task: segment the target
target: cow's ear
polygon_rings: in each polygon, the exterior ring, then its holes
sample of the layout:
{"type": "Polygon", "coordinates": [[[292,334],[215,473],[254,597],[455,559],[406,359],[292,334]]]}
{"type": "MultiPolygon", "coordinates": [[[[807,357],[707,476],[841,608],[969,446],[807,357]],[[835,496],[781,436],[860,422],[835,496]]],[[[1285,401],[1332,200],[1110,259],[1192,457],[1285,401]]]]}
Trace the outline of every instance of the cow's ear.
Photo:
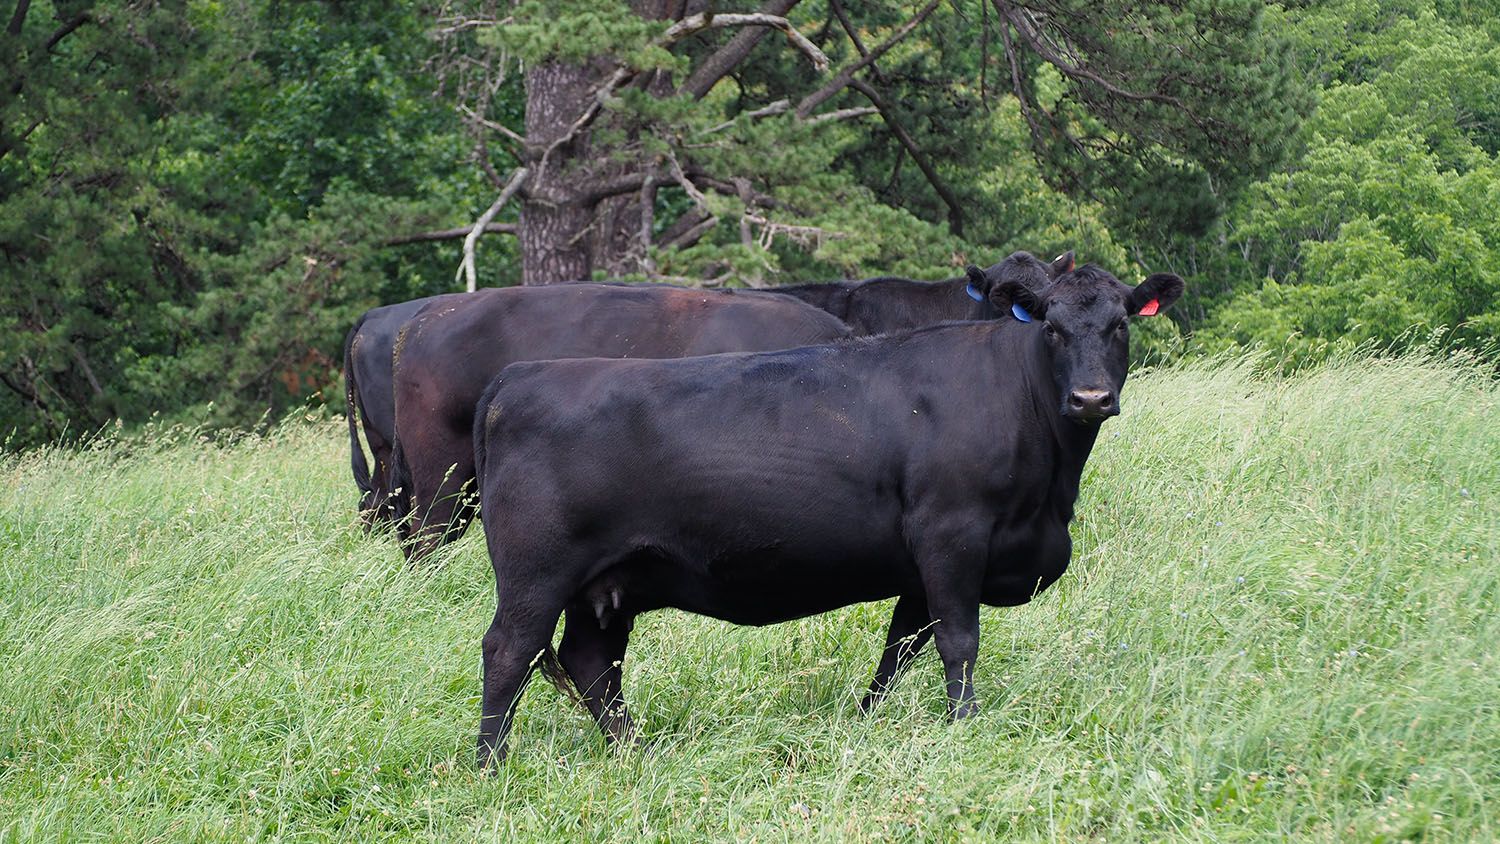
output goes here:
{"type": "Polygon", "coordinates": [[[1055,258],[1049,265],[1049,275],[1054,279],[1063,274],[1070,272],[1074,269],[1075,261],[1075,251],[1069,250],[1055,258]]]}
{"type": "Polygon", "coordinates": [[[976,301],[982,302],[989,297],[992,283],[986,272],[975,265],[971,264],[964,269],[968,280],[966,287],[967,294],[976,301]]]}
{"type": "Polygon", "coordinates": [[[1003,313],[1008,311],[1021,321],[1045,318],[1046,303],[1038,294],[1021,281],[1013,280],[1004,280],[995,285],[990,294],[990,302],[1003,313]]]}
{"type": "Polygon", "coordinates": [[[1127,304],[1127,312],[1132,315],[1150,316],[1168,308],[1184,293],[1185,282],[1177,275],[1170,273],[1157,273],[1150,276],[1143,282],[1132,289],[1127,304]]]}

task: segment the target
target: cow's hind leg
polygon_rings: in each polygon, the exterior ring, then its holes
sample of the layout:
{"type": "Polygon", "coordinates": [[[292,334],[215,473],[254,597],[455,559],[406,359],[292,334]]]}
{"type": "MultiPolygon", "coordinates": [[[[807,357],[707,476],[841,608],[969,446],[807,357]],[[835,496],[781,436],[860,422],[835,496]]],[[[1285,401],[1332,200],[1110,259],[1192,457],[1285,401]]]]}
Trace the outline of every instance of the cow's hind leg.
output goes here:
{"type": "Polygon", "coordinates": [[[416,562],[443,545],[459,538],[476,515],[472,435],[467,432],[444,432],[418,445],[403,441],[402,448],[406,451],[410,474],[411,515],[409,523],[403,526],[402,538],[408,561],[416,562]]]}
{"type": "Polygon", "coordinates": [[[549,647],[560,609],[543,612],[514,606],[502,597],[492,624],[483,639],[482,715],[477,745],[477,761],[481,769],[504,760],[506,753],[507,738],[519,699],[533,670],[549,647]]]}
{"type": "Polygon", "coordinates": [[[895,680],[906,668],[932,636],[933,626],[928,611],[925,594],[906,594],[899,597],[893,611],[883,652],[869,690],[860,703],[860,710],[867,713],[884,697],[895,680]]]}
{"type": "Polygon", "coordinates": [[[591,608],[576,603],[567,610],[564,632],[558,656],[606,738],[620,742],[632,742],[635,738],[635,729],[625,704],[622,687],[622,666],[629,638],[631,618],[617,614],[607,619],[597,615],[591,608]]]}

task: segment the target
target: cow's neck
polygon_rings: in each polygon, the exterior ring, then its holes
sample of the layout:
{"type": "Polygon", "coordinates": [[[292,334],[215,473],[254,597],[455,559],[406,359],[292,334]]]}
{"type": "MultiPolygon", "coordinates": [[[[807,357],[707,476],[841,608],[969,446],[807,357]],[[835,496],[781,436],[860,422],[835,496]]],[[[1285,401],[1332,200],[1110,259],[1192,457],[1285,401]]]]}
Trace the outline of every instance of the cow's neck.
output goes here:
{"type": "Polygon", "coordinates": [[[1019,336],[1020,348],[1015,351],[1026,381],[1034,413],[1047,435],[1043,440],[1053,448],[1051,456],[1054,469],[1047,502],[1065,522],[1071,521],[1084,467],[1099,432],[1099,424],[1080,424],[1063,417],[1060,412],[1062,396],[1052,375],[1043,331],[1038,330],[1010,331],[1019,336]]]}

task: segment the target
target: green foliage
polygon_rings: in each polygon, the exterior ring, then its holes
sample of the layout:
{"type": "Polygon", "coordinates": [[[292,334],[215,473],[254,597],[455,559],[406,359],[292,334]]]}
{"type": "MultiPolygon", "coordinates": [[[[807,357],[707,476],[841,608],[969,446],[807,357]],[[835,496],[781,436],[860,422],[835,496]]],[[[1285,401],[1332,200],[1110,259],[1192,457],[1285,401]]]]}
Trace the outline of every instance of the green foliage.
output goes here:
{"type": "Polygon", "coordinates": [[[606,56],[618,58],[628,67],[637,69],[672,68],[678,60],[670,52],[652,45],[652,41],[667,29],[669,22],[640,18],[624,0],[528,0],[511,10],[508,23],[485,31],[480,39],[514,53],[516,57],[528,64],[552,61],[579,63],[606,56]]]}
{"type": "Polygon", "coordinates": [[[1494,328],[1500,324],[1500,227],[1493,211],[1500,196],[1500,168],[1494,144],[1500,130],[1500,42],[1483,29],[1440,18],[1430,3],[1382,4],[1349,2],[1288,15],[1308,42],[1333,46],[1306,53],[1330,82],[1303,133],[1305,152],[1289,169],[1254,185],[1231,216],[1233,246],[1243,257],[1242,271],[1265,282],[1242,284],[1224,299],[1197,335],[1210,348],[1245,343],[1285,349],[1288,361],[1302,360],[1363,343],[1390,344],[1440,326],[1452,329],[1456,343],[1478,350],[1493,351],[1494,328]]]}
{"type": "MultiPolygon", "coordinates": [[[[1189,296],[1166,319],[1143,322],[1135,344],[1146,359],[1253,344],[1297,365],[1341,348],[1396,345],[1440,333],[1456,346],[1490,354],[1500,313],[1500,7],[1480,0],[1338,0],[1328,3],[1227,0],[1132,4],[1053,0],[1025,5],[1053,46],[1067,45],[1063,65],[1047,60],[993,4],[945,4],[863,75],[919,151],[915,158],[878,114],[810,124],[766,107],[799,100],[829,81],[774,32],[701,100],[661,92],[742,30],[715,27],[661,49],[668,22],[641,19],[642,2],[408,5],[254,0],[41,0],[7,7],[0,32],[0,436],[15,446],[91,431],[117,418],[134,425],[159,414],[244,426],[323,394],[335,381],[343,329],[362,308],[453,289],[458,243],[388,245],[402,235],[468,224],[494,197],[481,161],[502,175],[526,153],[503,139],[477,144],[454,112],[457,90],[477,84],[432,35],[457,10],[509,18],[503,26],[463,28],[460,49],[502,54],[484,116],[517,128],[524,125],[523,69],[540,61],[612,61],[655,73],[616,92],[593,131],[587,164],[615,174],[674,155],[701,182],[718,225],[685,248],[654,247],[610,265],[676,280],[712,279],[729,286],[892,274],[935,279],[1023,248],[1048,257],[1069,249],[1131,281],[1164,269],[1187,277],[1189,296]],[[1017,47],[1018,100],[1003,44],[1017,47]]],[[[831,5],[798,3],[790,20],[841,68],[859,56],[831,5]]],[[[883,41],[916,10],[910,3],[843,4],[842,10],[865,49],[883,41]]],[[[660,237],[700,211],[676,183],[658,189],[650,230],[660,237]]],[[[520,276],[518,244],[491,236],[480,251],[485,283],[511,283],[520,276]]],[[[869,107],[864,94],[845,89],[818,110],[869,107]]],[[[633,194],[609,200],[616,220],[637,210],[633,194]]]]}
{"type": "Polygon", "coordinates": [[[1050,34],[1070,48],[1034,46],[1045,65],[1021,69],[1036,123],[1042,161],[1051,180],[1068,191],[1105,197],[1117,233],[1155,245],[1203,235],[1242,185],[1271,171],[1287,154],[1286,140],[1312,104],[1287,37],[1263,22],[1267,4],[1259,0],[1193,0],[1183,3],[1097,3],[1086,0],[1057,0],[1042,7],[1059,32],[1050,34]],[[1055,59],[1041,51],[1064,53],[1055,59]]]}
{"type": "Polygon", "coordinates": [[[214,422],[240,426],[316,395],[337,379],[339,345],[352,316],[370,305],[450,289],[455,247],[383,247],[385,240],[427,228],[457,225],[485,203],[481,175],[463,162],[468,147],[447,104],[431,98],[432,78],[412,71],[425,58],[422,12],[390,4],[102,2],[68,8],[33,3],[17,37],[1,36],[7,96],[0,99],[0,374],[0,428],[17,444],[87,432],[115,418],[136,423],[158,412],[196,417],[212,402],[214,422]],[[76,12],[84,22],[45,49],[76,12]]]}
{"type": "Polygon", "coordinates": [[[495,605],[482,538],[472,534],[421,571],[405,566],[390,539],[360,533],[341,420],[298,421],[261,435],[204,443],[199,430],[154,426],[138,435],[0,457],[0,540],[7,581],[0,629],[0,833],[5,840],[720,840],[1493,841],[1500,833],[1500,568],[1500,391],[1483,370],[1412,359],[1338,363],[1293,377],[1255,376],[1245,360],[1158,370],[1130,379],[1121,418],[1107,422],[1082,483],[1072,568],[1029,606],[985,609],[976,682],[982,713],[968,724],[945,724],[941,664],[929,648],[869,718],[855,707],[882,644],[889,601],[755,629],[666,611],[636,621],[624,684],[647,743],[639,752],[607,747],[588,717],[538,680],[521,698],[511,760],[491,777],[479,777],[470,760],[479,713],[479,641],[495,605]]]}

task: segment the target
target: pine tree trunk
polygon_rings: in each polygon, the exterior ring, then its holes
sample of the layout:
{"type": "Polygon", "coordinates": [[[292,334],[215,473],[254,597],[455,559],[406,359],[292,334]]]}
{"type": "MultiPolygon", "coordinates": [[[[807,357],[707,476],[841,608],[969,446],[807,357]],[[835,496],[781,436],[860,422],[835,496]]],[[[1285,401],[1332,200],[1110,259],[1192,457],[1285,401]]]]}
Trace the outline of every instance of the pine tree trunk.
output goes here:
{"type": "MultiPolygon", "coordinates": [[[[535,162],[520,212],[520,239],[523,285],[535,285],[589,279],[592,270],[588,229],[593,209],[579,201],[578,183],[587,178],[588,140],[586,135],[554,152],[545,170],[535,169],[540,162],[535,162]]],[[[565,133],[598,83],[598,75],[587,67],[546,61],[526,71],[526,137],[541,149],[565,133]]]]}
{"type": "MultiPolygon", "coordinates": [[[[608,151],[595,150],[587,130],[572,143],[555,151],[543,172],[534,160],[520,214],[520,240],[523,285],[535,285],[588,279],[596,267],[614,275],[640,271],[641,246],[639,236],[642,221],[639,195],[616,196],[599,203],[584,202],[585,188],[599,179],[630,171],[632,164],[609,161],[608,151]]],[[[537,148],[543,148],[564,133],[585,107],[610,68],[570,65],[549,60],[526,71],[526,138],[537,148]]],[[[682,0],[631,0],[632,10],[648,19],[678,19],[685,11],[682,0]]],[[[672,91],[671,79],[658,72],[649,77],[649,91],[661,97],[672,91]]],[[[689,1],[687,5],[694,8],[705,4],[689,1]]]]}

